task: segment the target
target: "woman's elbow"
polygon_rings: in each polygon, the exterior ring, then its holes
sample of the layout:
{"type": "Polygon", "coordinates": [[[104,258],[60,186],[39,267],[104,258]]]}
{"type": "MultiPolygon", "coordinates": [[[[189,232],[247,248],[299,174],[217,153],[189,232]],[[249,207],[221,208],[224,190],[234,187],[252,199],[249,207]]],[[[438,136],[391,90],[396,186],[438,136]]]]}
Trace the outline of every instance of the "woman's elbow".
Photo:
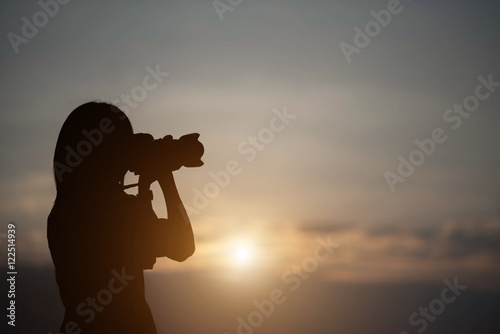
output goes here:
{"type": "Polygon", "coordinates": [[[171,259],[178,262],[183,262],[193,255],[195,251],[195,247],[194,240],[189,246],[185,246],[175,252],[174,252],[168,256],[171,259]]]}

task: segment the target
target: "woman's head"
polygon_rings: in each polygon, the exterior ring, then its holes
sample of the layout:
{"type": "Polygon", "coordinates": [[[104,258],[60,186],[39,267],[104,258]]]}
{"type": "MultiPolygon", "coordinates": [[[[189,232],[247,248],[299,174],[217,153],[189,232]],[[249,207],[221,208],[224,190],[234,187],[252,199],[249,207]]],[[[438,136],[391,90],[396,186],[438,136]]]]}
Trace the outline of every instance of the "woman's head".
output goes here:
{"type": "Polygon", "coordinates": [[[132,126],[126,115],[115,106],[107,103],[90,102],[82,105],[73,110],[64,123],[57,141],[54,157],[54,173],[58,194],[65,193],[69,194],[73,192],[83,195],[82,192],[95,191],[118,184],[127,170],[127,150],[133,136],[132,126]]]}

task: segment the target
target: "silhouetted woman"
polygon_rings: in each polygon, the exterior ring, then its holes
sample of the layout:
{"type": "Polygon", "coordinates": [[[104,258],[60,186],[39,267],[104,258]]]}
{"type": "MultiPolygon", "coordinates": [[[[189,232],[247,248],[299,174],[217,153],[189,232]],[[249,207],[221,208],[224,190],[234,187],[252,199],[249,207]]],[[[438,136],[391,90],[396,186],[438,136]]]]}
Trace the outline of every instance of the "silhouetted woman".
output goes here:
{"type": "Polygon", "coordinates": [[[151,161],[151,172],[140,174],[140,183],[144,190],[136,196],[126,194],[123,190],[123,177],[138,154],[131,125],[126,115],[114,106],[106,103],[91,102],[81,105],[70,114],[60,131],[54,155],[54,172],[57,190],[56,200],[48,219],[48,241],[56,272],[56,278],[65,312],[60,331],[67,334],[80,333],[139,333],[144,334],[157,333],[150,309],[145,299],[145,292],[143,270],[152,268],[157,258],[166,256],[177,261],[183,261],[193,254],[195,248],[191,225],[177,191],[171,171],[157,173],[155,163],[151,161]],[[160,183],[167,205],[168,219],[158,219],[152,208],[149,185],[156,180],[160,183]]]}

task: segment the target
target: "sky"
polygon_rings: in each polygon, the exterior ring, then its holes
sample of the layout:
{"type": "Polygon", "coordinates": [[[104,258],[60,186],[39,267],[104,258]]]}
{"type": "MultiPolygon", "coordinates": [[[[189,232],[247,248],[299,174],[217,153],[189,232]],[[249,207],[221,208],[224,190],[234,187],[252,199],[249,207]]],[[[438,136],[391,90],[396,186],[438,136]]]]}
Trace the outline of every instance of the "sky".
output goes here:
{"type": "MultiPolygon", "coordinates": [[[[341,294],[343,285],[384,286],[390,291],[400,286],[437,287],[435,297],[445,281],[457,278],[494,302],[481,304],[486,314],[498,309],[500,286],[500,188],[498,144],[499,140],[500,73],[499,6],[496,1],[346,1],[249,0],[237,1],[73,1],[58,5],[43,23],[42,5],[36,1],[5,1],[1,3],[0,22],[4,37],[0,45],[1,90],[0,109],[1,162],[0,187],[0,220],[4,237],[10,221],[17,225],[17,264],[45,278],[49,287],[52,264],[46,238],[46,219],[56,195],[51,163],[59,130],[70,111],[87,101],[107,101],[126,111],[136,133],[149,133],[157,138],[170,134],[177,138],[188,133],[198,132],[205,147],[203,168],[184,168],[174,173],[178,187],[193,224],[197,246],[196,254],[182,264],[161,258],[147,277],[160,288],[162,274],[187,291],[184,278],[198,286],[202,276],[206,284],[237,290],[239,312],[278,286],[293,287],[298,268],[309,268],[312,283],[300,289],[298,299],[312,309],[323,307],[341,312],[343,308],[319,297],[341,294]],[[323,258],[315,257],[317,246],[327,243],[336,247],[322,250],[323,258]],[[35,32],[23,27],[27,23],[40,22],[35,32]]],[[[367,333],[351,314],[345,325],[327,322],[328,317],[310,314],[304,317],[317,327],[314,332],[367,333]]],[[[376,300],[388,298],[391,310],[418,308],[422,304],[414,290],[408,289],[385,298],[370,290],[376,300]]],[[[293,318],[295,303],[287,302],[288,311],[271,316],[259,330],[264,333],[284,331],[277,319],[293,318]]],[[[363,309],[362,317],[372,317],[378,306],[366,302],[353,287],[352,309],[363,309]]],[[[226,321],[212,321],[220,332],[236,332],[236,319],[227,309],[217,314],[226,321]]],[[[159,216],[167,216],[158,186],[154,185],[154,206],[159,216]]],[[[452,320],[432,323],[427,332],[442,330],[460,316],[445,313],[452,320]]],[[[404,314],[383,320],[414,329],[404,314]]],[[[153,294],[150,303],[160,308],[170,308],[153,294]]],[[[462,307],[475,305],[471,296],[466,297],[462,307]]]]}

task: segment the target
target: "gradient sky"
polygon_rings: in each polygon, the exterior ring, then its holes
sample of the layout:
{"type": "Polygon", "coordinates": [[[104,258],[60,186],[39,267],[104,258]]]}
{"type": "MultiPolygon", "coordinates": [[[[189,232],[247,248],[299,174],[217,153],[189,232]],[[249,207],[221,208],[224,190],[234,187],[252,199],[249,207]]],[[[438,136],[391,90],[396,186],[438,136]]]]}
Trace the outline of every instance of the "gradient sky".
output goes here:
{"type": "MultiPolygon", "coordinates": [[[[317,237],[330,237],[341,245],[334,256],[320,266],[317,276],[329,282],[439,282],[447,277],[462,276],[480,288],[500,290],[500,192],[499,125],[500,88],[454,131],[442,118],[446,110],[475,92],[479,75],[500,81],[500,7],[497,1],[400,1],[404,9],[348,64],[338,44],[353,43],[356,28],[372,20],[369,11],[386,9],[388,1],[281,1],[245,0],[221,21],[211,1],[70,1],[26,44],[21,44],[16,55],[7,37],[8,32],[21,33],[22,17],[31,18],[40,8],[36,1],[2,1],[0,19],[2,29],[0,127],[2,161],[0,179],[0,223],[15,222],[18,226],[18,261],[27,265],[51,264],[46,238],[46,220],[56,193],[50,166],[58,133],[67,115],[80,104],[94,100],[112,102],[141,84],[149,66],[170,73],[129,115],[135,132],[147,132],[157,137],[198,132],[206,150],[203,168],[181,170],[175,174],[183,202],[192,207],[194,195],[211,181],[210,173],[224,170],[228,161],[236,160],[243,170],[198,214],[191,216],[198,244],[197,254],[181,265],[159,259],[156,269],[174,271],[198,271],[226,279],[251,274],[264,277],[279,274],[313,252],[317,237]],[[449,138],[403,183],[392,193],[383,175],[387,170],[396,173],[399,155],[406,157],[417,148],[413,140],[429,138],[434,128],[443,128],[449,138]],[[276,109],[297,115],[250,163],[237,147],[269,125],[276,109]],[[249,264],[238,263],[233,257],[243,243],[250,254],[249,264]]],[[[164,215],[160,200],[155,202],[156,208],[164,215]]]]}

